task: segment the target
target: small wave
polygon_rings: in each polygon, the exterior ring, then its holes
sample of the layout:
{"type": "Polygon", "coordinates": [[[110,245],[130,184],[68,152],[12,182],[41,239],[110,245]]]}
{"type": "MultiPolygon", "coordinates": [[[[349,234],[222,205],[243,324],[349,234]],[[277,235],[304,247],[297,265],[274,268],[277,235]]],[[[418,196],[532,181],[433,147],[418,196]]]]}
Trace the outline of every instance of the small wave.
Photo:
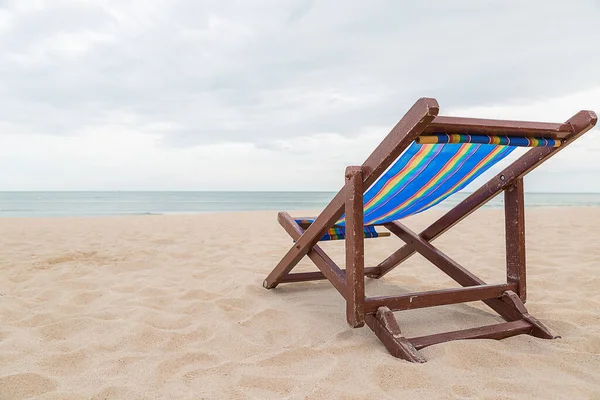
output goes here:
{"type": "Polygon", "coordinates": [[[137,213],[128,213],[128,215],[164,215],[164,213],[152,212],[141,212],[137,213]]]}

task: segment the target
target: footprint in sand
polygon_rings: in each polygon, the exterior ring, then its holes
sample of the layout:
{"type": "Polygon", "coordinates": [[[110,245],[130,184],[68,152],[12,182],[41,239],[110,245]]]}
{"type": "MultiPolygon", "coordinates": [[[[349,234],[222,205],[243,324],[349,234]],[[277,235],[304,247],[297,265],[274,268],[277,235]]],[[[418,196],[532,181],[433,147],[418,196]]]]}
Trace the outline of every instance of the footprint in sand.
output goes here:
{"type": "Polygon", "coordinates": [[[237,298],[223,298],[216,301],[215,302],[223,311],[230,312],[242,311],[245,312],[254,308],[255,302],[249,299],[237,298]]]}
{"type": "Polygon", "coordinates": [[[74,318],[49,324],[42,327],[37,330],[46,340],[63,340],[74,337],[76,335],[90,329],[94,324],[93,320],[86,318],[74,318]]]}
{"type": "Polygon", "coordinates": [[[169,296],[169,293],[161,289],[149,287],[147,287],[137,291],[137,295],[144,297],[150,298],[157,297],[164,297],[169,296]]]}
{"type": "Polygon", "coordinates": [[[71,300],[71,303],[77,305],[82,306],[86,306],[92,303],[103,296],[103,290],[96,290],[94,291],[87,291],[83,293],[79,293],[74,295],[71,300]]]}
{"type": "Polygon", "coordinates": [[[40,365],[51,369],[56,375],[76,375],[81,371],[86,369],[86,362],[90,360],[89,351],[81,350],[73,352],[54,354],[44,358],[40,363],[40,365]]]}
{"type": "Polygon", "coordinates": [[[156,373],[161,380],[167,379],[171,379],[176,377],[180,377],[193,370],[215,367],[214,366],[218,364],[218,359],[215,357],[209,354],[201,352],[189,352],[191,353],[186,353],[179,356],[174,356],[169,359],[158,364],[156,368],[156,373]]]}
{"type": "Polygon", "coordinates": [[[103,369],[108,376],[127,376],[127,374],[130,374],[139,369],[138,363],[139,363],[147,358],[144,356],[122,356],[116,355],[116,358],[109,360],[103,362],[103,369]]]}
{"type": "Polygon", "coordinates": [[[48,258],[44,260],[41,260],[35,263],[34,268],[43,270],[51,268],[59,264],[75,262],[102,262],[104,259],[104,257],[98,256],[98,252],[94,251],[88,252],[83,252],[80,251],[69,253],[59,256],[48,258]]]}
{"type": "Polygon", "coordinates": [[[122,386],[111,386],[102,390],[93,396],[92,396],[90,400],[95,400],[118,399],[135,399],[146,398],[140,396],[139,392],[130,387],[122,386]]]}
{"type": "Polygon", "coordinates": [[[153,327],[153,328],[165,330],[180,330],[188,327],[193,324],[193,320],[188,316],[181,317],[176,315],[174,316],[167,313],[162,313],[154,311],[146,312],[141,318],[141,322],[153,327]]]}
{"type": "Polygon", "coordinates": [[[433,375],[422,369],[420,364],[415,364],[403,362],[399,362],[395,359],[391,360],[392,364],[381,365],[375,368],[373,372],[379,387],[385,391],[389,391],[394,392],[400,390],[425,388],[429,385],[433,375]]]}
{"type": "Polygon", "coordinates": [[[272,346],[287,346],[294,337],[293,332],[297,332],[300,329],[305,329],[305,327],[297,327],[297,321],[288,313],[273,309],[265,309],[253,315],[247,316],[247,312],[243,314],[243,318],[236,322],[239,328],[240,340],[249,341],[256,344],[264,344],[272,346]]]}
{"type": "Polygon", "coordinates": [[[236,382],[236,386],[244,390],[245,394],[250,398],[271,398],[275,395],[284,397],[285,396],[289,396],[290,393],[298,383],[288,378],[278,378],[253,375],[244,375],[236,382]]]}
{"type": "Polygon", "coordinates": [[[50,324],[56,320],[56,317],[49,313],[40,313],[17,321],[13,325],[20,327],[36,327],[50,324]]]}
{"type": "Polygon", "coordinates": [[[215,335],[215,331],[207,327],[200,327],[189,333],[182,333],[174,332],[170,333],[169,338],[163,345],[164,350],[175,351],[183,349],[187,347],[196,348],[200,345],[214,339],[215,335]]]}
{"type": "Polygon", "coordinates": [[[335,359],[325,350],[319,350],[308,347],[285,350],[268,358],[254,364],[265,371],[265,376],[270,376],[268,372],[275,373],[279,376],[296,376],[299,371],[313,371],[316,376],[326,376],[335,365],[335,359]]]}
{"type": "Polygon", "coordinates": [[[5,399],[16,400],[30,398],[38,396],[56,389],[56,382],[51,379],[35,373],[20,373],[11,375],[0,377],[0,399],[5,399]]]}
{"type": "Polygon", "coordinates": [[[213,300],[218,297],[218,295],[199,289],[189,289],[191,290],[187,290],[185,294],[181,295],[179,298],[183,300],[199,300],[208,301],[213,300]]]}

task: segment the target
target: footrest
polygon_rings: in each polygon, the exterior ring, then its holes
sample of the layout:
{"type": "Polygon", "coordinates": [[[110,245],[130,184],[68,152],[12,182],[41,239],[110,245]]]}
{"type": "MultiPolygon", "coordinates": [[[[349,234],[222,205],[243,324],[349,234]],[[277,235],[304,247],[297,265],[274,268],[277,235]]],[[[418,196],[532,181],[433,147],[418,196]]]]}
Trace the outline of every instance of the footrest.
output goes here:
{"type": "Polygon", "coordinates": [[[455,340],[474,339],[494,339],[498,340],[521,334],[529,334],[541,338],[551,339],[559,337],[553,334],[540,322],[529,314],[517,295],[511,291],[506,291],[501,297],[514,306],[514,310],[520,314],[521,318],[512,321],[479,327],[412,338],[404,337],[394,316],[389,307],[383,306],[379,307],[376,313],[370,313],[365,316],[366,323],[394,357],[401,358],[408,361],[421,363],[426,361],[418,350],[436,344],[455,340]]]}
{"type": "Polygon", "coordinates": [[[521,334],[529,334],[533,329],[533,325],[522,319],[520,320],[479,327],[442,333],[407,339],[417,350],[419,350],[428,346],[449,341],[469,339],[502,339],[521,334]]]}

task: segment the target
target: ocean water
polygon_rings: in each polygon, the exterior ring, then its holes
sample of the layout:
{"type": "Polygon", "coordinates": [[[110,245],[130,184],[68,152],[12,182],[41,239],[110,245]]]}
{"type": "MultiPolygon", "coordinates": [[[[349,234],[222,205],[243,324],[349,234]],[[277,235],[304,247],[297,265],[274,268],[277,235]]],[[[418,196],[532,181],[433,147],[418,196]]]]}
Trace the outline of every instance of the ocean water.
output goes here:
{"type": "MultiPolygon", "coordinates": [[[[0,192],[0,217],[55,217],[80,216],[153,215],[224,212],[231,211],[272,210],[315,210],[323,208],[334,196],[336,192],[0,192]]],[[[600,206],[600,193],[590,194],[571,193],[567,194],[549,193],[526,193],[525,197],[526,207],[600,206]]],[[[450,208],[466,197],[469,193],[457,193],[435,208],[450,208]]],[[[503,207],[503,196],[499,195],[484,207],[503,207]]]]}

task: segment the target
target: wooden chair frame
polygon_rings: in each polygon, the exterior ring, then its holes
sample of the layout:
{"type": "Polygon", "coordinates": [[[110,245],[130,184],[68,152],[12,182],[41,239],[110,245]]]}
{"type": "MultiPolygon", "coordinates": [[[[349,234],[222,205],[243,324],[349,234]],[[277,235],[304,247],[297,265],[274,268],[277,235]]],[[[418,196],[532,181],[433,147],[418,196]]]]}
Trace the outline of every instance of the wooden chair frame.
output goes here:
{"type": "Polygon", "coordinates": [[[592,128],[597,122],[597,115],[591,111],[581,111],[564,123],[551,123],[477,119],[438,116],[439,108],[437,101],[431,98],[420,98],[361,166],[351,166],[346,169],[345,185],[312,223],[301,227],[287,212],[278,213],[278,221],[295,242],[290,249],[264,281],[263,286],[269,290],[281,283],[328,279],[346,300],[347,322],[353,327],[369,326],[393,356],[414,362],[425,362],[418,350],[427,346],[452,340],[475,338],[499,339],[523,333],[542,338],[556,338],[541,322],[529,314],[524,305],[526,298],[526,266],[523,177],[592,128]],[[530,150],[419,234],[415,233],[399,222],[381,224],[406,244],[376,266],[365,268],[364,262],[363,211],[363,194],[419,135],[438,132],[505,135],[510,136],[543,137],[563,140],[561,147],[537,147],[530,150]],[[502,191],[505,197],[506,284],[487,284],[430,243],[502,191]],[[393,314],[396,311],[476,301],[481,300],[507,321],[493,325],[408,339],[403,336],[393,314]],[[381,278],[416,252],[420,254],[462,286],[458,288],[420,292],[388,297],[365,297],[364,277],[381,278]],[[345,212],[346,216],[346,270],[341,269],[317,244],[319,240],[345,212]],[[321,272],[289,273],[304,256],[308,256],[321,272]]]}

